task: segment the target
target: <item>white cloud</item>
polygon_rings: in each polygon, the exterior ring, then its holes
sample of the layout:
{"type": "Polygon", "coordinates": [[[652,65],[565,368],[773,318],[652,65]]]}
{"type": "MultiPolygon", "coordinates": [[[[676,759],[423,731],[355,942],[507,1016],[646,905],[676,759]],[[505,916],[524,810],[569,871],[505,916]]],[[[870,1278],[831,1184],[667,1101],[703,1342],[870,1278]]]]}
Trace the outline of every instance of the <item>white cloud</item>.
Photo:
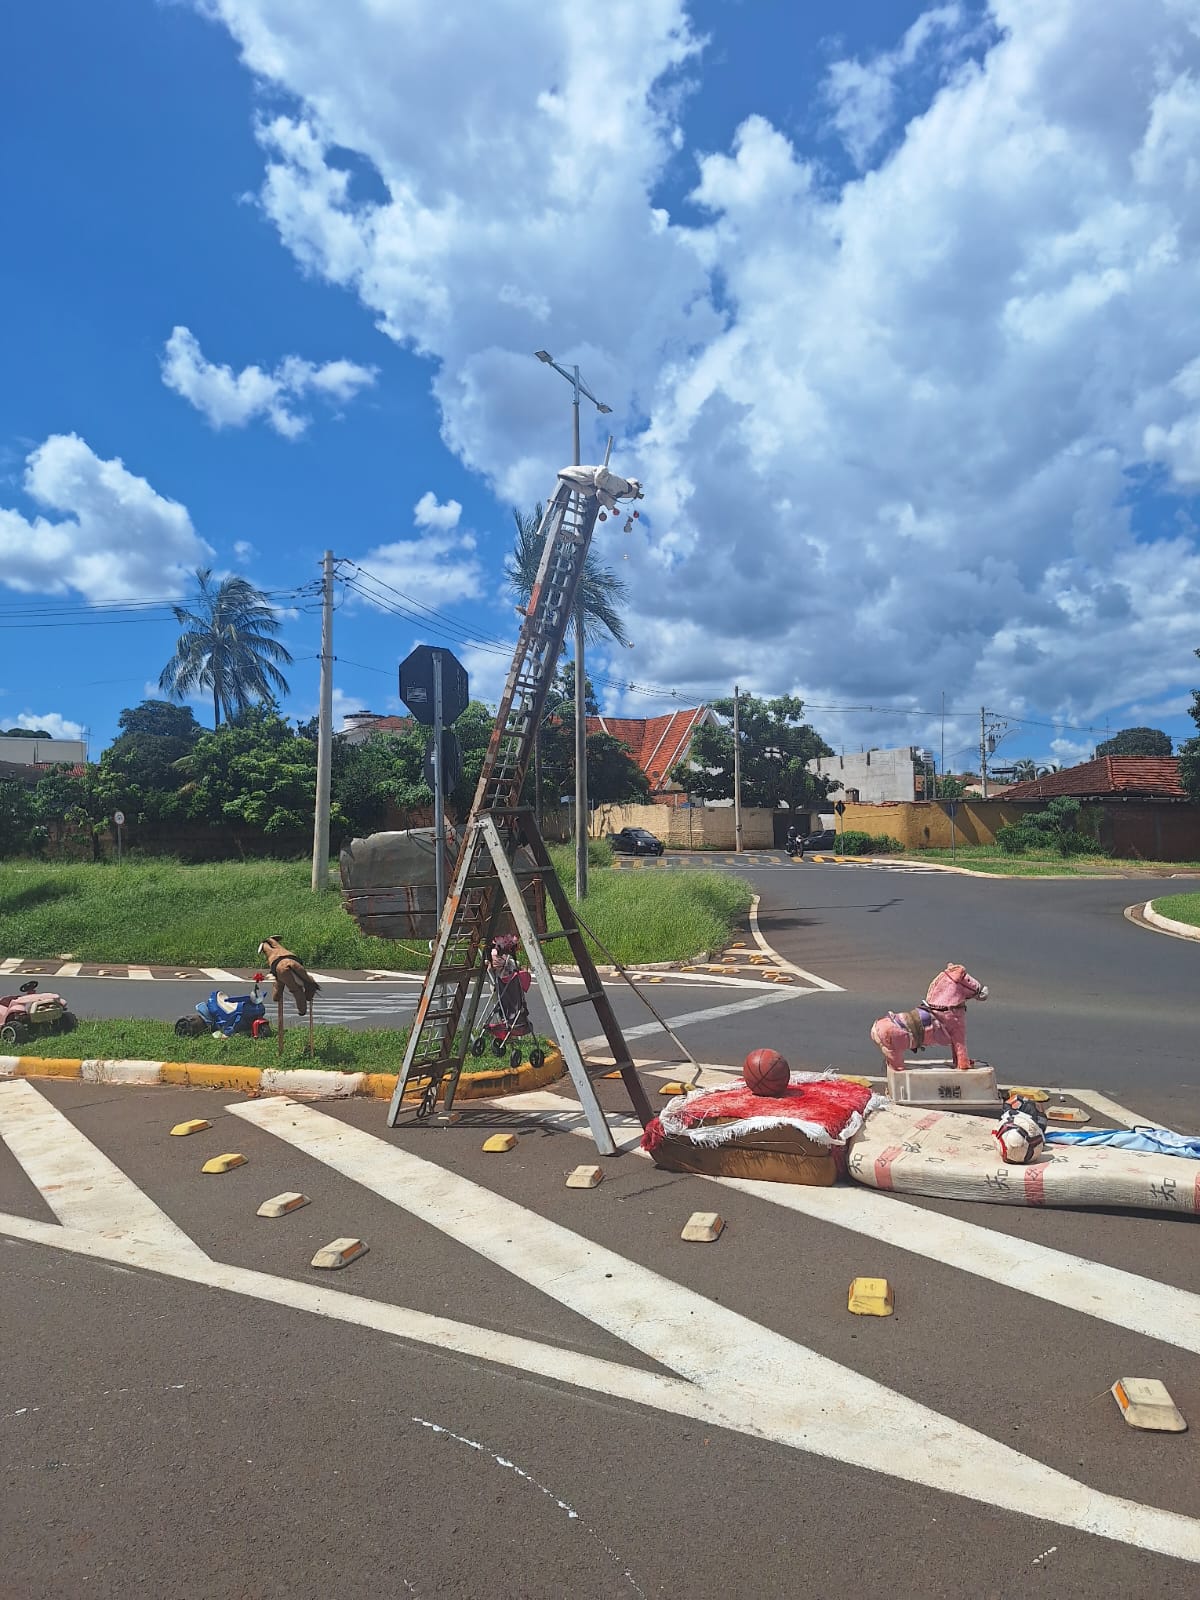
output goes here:
{"type": "Polygon", "coordinates": [[[456,500],[451,499],[440,505],[433,491],[426,491],[414,507],[414,521],[417,526],[446,531],[454,530],[458,525],[462,510],[461,504],[456,500]]]}
{"type": "Polygon", "coordinates": [[[285,357],[272,373],[252,364],[236,373],[230,366],[211,363],[202,353],[198,341],[186,326],[175,326],[165,346],[162,361],[163,382],[199,410],[215,428],[242,427],[262,416],[276,432],[289,439],[299,438],[311,419],[294,408],[294,403],[312,392],[339,403],[351,400],[360,389],[374,384],[377,371],[340,358],[320,366],[295,356],[285,357]]]}
{"type": "MultiPolygon", "coordinates": [[[[565,386],[528,354],[546,344],[622,416],[646,419],[618,448],[616,464],[647,484],[643,530],[625,565],[637,598],[627,671],[699,695],[741,681],[826,702],[977,705],[1048,709],[1079,725],[1120,699],[1161,697],[1194,679],[1200,553],[1186,528],[1135,535],[1130,493],[1151,467],[1176,490],[1200,482],[1200,400],[1187,375],[1200,347],[1200,39],[1187,6],[1165,0],[992,0],[984,34],[951,4],[929,9],[897,44],[832,81],[834,118],[869,169],[840,187],[763,114],[747,117],[729,149],[701,154],[693,200],[700,222],[668,216],[659,188],[687,135],[679,75],[703,73],[682,0],[611,0],[595,17],[569,0],[510,0],[470,30],[448,26],[433,0],[347,0],[333,11],[308,0],[212,0],[256,74],[296,96],[297,109],[263,125],[264,209],[304,268],[353,291],[387,334],[434,359],[444,440],[510,504],[545,495],[569,439],[565,386]],[[377,170],[386,198],[359,202],[334,150],[356,150],[377,170]]],[[[391,546],[411,593],[420,547],[391,546]]],[[[585,455],[602,448],[604,421],[587,414],[585,455]]],[[[856,718],[847,743],[874,734],[856,718]]]]}
{"type": "Polygon", "coordinates": [[[6,719],[6,726],[34,729],[44,729],[49,736],[56,739],[71,740],[82,740],[86,731],[83,724],[67,719],[57,712],[41,713],[26,711],[14,719],[6,719]]]}
{"type": "Polygon", "coordinates": [[[239,540],[234,543],[233,551],[237,560],[244,563],[254,559],[258,553],[257,549],[251,542],[239,540]]]}
{"type": "Polygon", "coordinates": [[[39,513],[29,518],[15,509],[0,507],[0,583],[23,593],[64,594],[73,589],[92,602],[139,597],[172,597],[182,593],[190,569],[205,563],[213,551],[195,532],[185,507],[158,494],[145,479],[132,474],[119,458],[103,460],[78,435],[52,435],[28,455],[23,481],[24,492],[36,505],[58,515],[56,521],[39,513]]]}

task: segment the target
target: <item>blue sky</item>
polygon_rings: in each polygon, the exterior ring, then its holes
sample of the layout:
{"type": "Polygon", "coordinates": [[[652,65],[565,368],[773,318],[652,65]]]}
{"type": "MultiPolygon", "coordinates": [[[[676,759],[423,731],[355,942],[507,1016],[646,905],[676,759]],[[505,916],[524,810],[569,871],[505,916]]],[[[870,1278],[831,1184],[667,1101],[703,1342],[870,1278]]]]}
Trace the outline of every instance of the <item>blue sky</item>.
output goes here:
{"type": "MultiPolygon", "coordinates": [[[[0,82],[7,246],[0,258],[5,380],[0,389],[0,722],[87,727],[96,755],[169,657],[175,629],[164,607],[200,561],[281,592],[295,717],[316,709],[318,616],[286,594],[316,577],[326,547],[444,618],[438,635],[349,591],[337,614],[337,706],[395,710],[395,664],[423,637],[456,642],[481,698],[495,698],[516,622],[501,576],[514,505],[545,497],[569,447],[568,389],[531,354],[544,345],[613,405],[614,465],[646,482],[644,523],[633,540],[605,533],[600,552],[631,583],[630,650],[594,657],[606,706],[630,715],[743,689],[802,693],[834,745],[939,743],[941,694],[950,706],[947,764],[963,764],[982,702],[1012,720],[1001,754],[1080,759],[1103,728],[1149,722],[1186,737],[1188,692],[1200,679],[1200,562],[1194,517],[1200,473],[1200,89],[1195,9],[1161,0],[1026,0],[936,6],[717,0],[504,0],[482,15],[460,1],[206,0],[206,4],[48,0],[8,16],[0,82]],[[136,599],[141,614],[95,609],[136,599]]],[[[597,418],[586,419],[585,455],[604,448],[597,418]]]]}

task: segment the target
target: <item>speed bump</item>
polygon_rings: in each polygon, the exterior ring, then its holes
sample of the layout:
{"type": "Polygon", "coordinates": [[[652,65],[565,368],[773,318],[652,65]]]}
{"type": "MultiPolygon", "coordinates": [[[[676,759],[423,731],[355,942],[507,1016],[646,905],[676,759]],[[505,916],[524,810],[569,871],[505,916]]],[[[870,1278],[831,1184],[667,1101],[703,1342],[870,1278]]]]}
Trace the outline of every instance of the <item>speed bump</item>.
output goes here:
{"type": "Polygon", "coordinates": [[[853,1280],[850,1286],[848,1301],[848,1310],[856,1315],[889,1316],[894,1312],[894,1291],[887,1279],[860,1277],[853,1280]]]}
{"type": "Polygon", "coordinates": [[[1181,1432],[1187,1429],[1187,1422],[1174,1403],[1164,1384],[1156,1379],[1122,1377],[1113,1385],[1111,1391],[1127,1423],[1143,1430],[1181,1432]]]}
{"type": "Polygon", "coordinates": [[[312,1259],[311,1266],[320,1269],[340,1269],[367,1252],[368,1246],[358,1238],[343,1237],[334,1240],[326,1246],[318,1250],[312,1259]]]}
{"type": "Polygon", "coordinates": [[[566,1187],[588,1189],[598,1186],[603,1181],[603,1171],[598,1165],[582,1165],[575,1168],[568,1176],[566,1180],[566,1187]]]}
{"type": "Polygon", "coordinates": [[[516,1135],[511,1133],[499,1133],[489,1137],[482,1146],[483,1151],[489,1153],[502,1153],[510,1151],[517,1143],[516,1135]]]}
{"type": "Polygon", "coordinates": [[[712,1242],[719,1238],[725,1225],[722,1217],[716,1212],[695,1212],[690,1217],[682,1231],[681,1238],[686,1241],[697,1242],[712,1242]]]}
{"type": "Polygon", "coordinates": [[[202,1165],[201,1172],[205,1174],[222,1174],[247,1163],[247,1157],[240,1153],[225,1153],[212,1158],[202,1165]]]}
{"type": "Polygon", "coordinates": [[[674,1097],[684,1095],[690,1092],[690,1086],[684,1082],[673,1081],[665,1084],[660,1088],[659,1095],[674,1097]]]}
{"type": "Polygon", "coordinates": [[[257,1210],[256,1215],[266,1218],[274,1219],[290,1213],[310,1203],[309,1197],[297,1192],[285,1192],[263,1202],[257,1210]]]}
{"type": "Polygon", "coordinates": [[[199,1118],[194,1118],[178,1123],[170,1129],[170,1136],[187,1136],[211,1128],[212,1124],[210,1120],[199,1118]]]}
{"type": "Polygon", "coordinates": [[[1080,1108],[1068,1106],[1048,1106],[1045,1113],[1048,1119],[1055,1121],[1076,1124],[1086,1123],[1090,1121],[1090,1114],[1080,1108]]]}

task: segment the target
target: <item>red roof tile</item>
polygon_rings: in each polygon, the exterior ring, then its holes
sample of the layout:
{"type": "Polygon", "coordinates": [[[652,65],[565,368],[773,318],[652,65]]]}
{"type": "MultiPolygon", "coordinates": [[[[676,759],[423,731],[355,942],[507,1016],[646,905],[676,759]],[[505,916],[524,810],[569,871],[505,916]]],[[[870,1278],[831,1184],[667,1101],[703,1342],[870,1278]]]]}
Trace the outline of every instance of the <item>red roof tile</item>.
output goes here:
{"type": "Polygon", "coordinates": [[[1046,800],[1059,796],[1098,798],[1117,795],[1177,799],[1188,798],[1179,777],[1178,758],[1105,756],[1083,764],[1011,786],[1004,795],[1005,800],[1046,800]]]}
{"type": "Polygon", "coordinates": [[[588,733],[607,732],[625,745],[649,779],[652,790],[660,791],[668,787],[670,770],[685,756],[692,734],[698,726],[706,708],[702,706],[646,719],[602,717],[586,718],[588,733]]]}

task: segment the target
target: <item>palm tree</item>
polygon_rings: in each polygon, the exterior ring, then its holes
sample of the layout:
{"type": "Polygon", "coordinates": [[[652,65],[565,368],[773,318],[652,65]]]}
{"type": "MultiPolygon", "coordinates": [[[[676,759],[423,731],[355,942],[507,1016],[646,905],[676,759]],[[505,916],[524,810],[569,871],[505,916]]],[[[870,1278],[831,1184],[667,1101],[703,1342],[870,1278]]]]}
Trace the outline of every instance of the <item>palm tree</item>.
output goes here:
{"type": "Polygon", "coordinates": [[[183,627],[174,655],[160,675],[158,687],[178,701],[199,688],[212,694],[215,728],[246,708],[252,700],[273,700],[277,693],[286,695],[290,688],[275,663],[292,664],[290,652],[274,637],[280,625],[263,592],[242,577],[230,576],[215,583],[211,569],[196,569],[197,590],[190,610],[185,606],[172,607],[176,619],[183,627]]]}
{"type": "Polygon", "coordinates": [[[1038,772],[1036,764],[1031,758],[1024,758],[1014,762],[1012,769],[1014,782],[1030,781],[1036,779],[1038,772]]]}
{"type": "MultiPolygon", "coordinates": [[[[573,620],[583,620],[585,642],[594,644],[608,638],[623,646],[629,643],[619,608],[628,598],[628,585],[614,570],[603,565],[593,549],[588,549],[572,612],[573,620]]],[[[543,541],[539,535],[544,506],[539,501],[532,514],[524,514],[513,508],[516,535],[512,555],[505,563],[505,571],[512,591],[522,605],[528,603],[542,555],[543,541]]]]}

